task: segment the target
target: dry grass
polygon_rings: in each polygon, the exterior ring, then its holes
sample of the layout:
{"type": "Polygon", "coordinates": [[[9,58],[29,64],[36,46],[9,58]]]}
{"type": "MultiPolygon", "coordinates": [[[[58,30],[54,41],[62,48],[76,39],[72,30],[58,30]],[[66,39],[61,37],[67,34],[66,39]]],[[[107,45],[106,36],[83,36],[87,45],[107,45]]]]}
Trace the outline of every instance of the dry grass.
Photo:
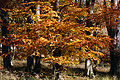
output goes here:
{"type": "MultiPolygon", "coordinates": [[[[9,70],[3,69],[2,64],[2,62],[0,62],[1,63],[0,72],[0,80],[53,80],[54,75],[52,73],[52,65],[51,67],[46,65],[48,64],[46,63],[41,63],[43,64],[42,67],[41,73],[37,74],[33,72],[29,73],[25,71],[26,63],[25,59],[24,61],[13,60],[15,61],[13,61],[14,67],[9,70]]],[[[97,67],[96,68],[96,73],[94,77],[95,78],[90,79],[90,78],[85,76],[84,73],[84,63],[82,63],[78,65],[74,65],[74,66],[72,65],[67,67],[66,66],[67,70],[64,70],[61,74],[64,79],[65,80],[118,80],[117,77],[113,76],[115,77],[110,76],[108,73],[110,69],[109,63],[107,66],[102,65],[102,64],[97,67]]],[[[0,61],[2,61],[2,58],[0,58],[0,61]]]]}

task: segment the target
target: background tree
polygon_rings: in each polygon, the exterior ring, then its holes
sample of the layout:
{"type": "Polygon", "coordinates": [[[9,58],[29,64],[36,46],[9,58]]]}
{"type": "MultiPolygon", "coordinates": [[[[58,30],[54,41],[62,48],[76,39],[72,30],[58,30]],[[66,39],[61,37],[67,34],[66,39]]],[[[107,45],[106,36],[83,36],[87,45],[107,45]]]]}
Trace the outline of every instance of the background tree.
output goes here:
{"type": "Polygon", "coordinates": [[[110,48],[110,54],[111,62],[111,66],[110,73],[114,75],[117,75],[118,74],[118,70],[119,66],[118,68],[119,62],[118,64],[119,59],[119,55],[118,57],[119,53],[120,52],[115,52],[116,49],[116,51],[119,50],[119,31],[118,26],[114,23],[116,22],[116,18],[112,17],[113,16],[118,16],[119,12],[118,14],[114,14],[114,12],[116,9],[117,8],[118,9],[116,4],[117,2],[116,1],[118,0],[111,0],[111,8],[113,11],[112,13],[111,11],[110,22],[110,26],[111,26],[108,30],[108,35],[112,38],[114,38],[114,41],[112,41],[113,46],[110,48]]]}
{"type": "Polygon", "coordinates": [[[118,18],[119,12],[118,8],[116,7],[118,7],[115,2],[118,0],[114,0],[108,1],[108,2],[104,0],[104,7],[102,7],[102,11],[101,9],[100,13],[94,13],[94,16],[95,17],[95,14],[96,16],[97,14],[96,18],[97,17],[96,20],[95,19],[94,17],[95,23],[96,22],[99,22],[100,27],[101,26],[103,26],[107,28],[108,35],[113,39],[111,42],[112,46],[111,44],[110,51],[110,59],[111,57],[110,61],[111,60],[110,64],[111,62],[111,66],[110,73],[113,75],[117,75],[118,73],[118,66],[119,62],[118,64],[119,58],[118,59],[119,51],[119,35],[118,24],[120,23],[116,22],[118,18]],[[99,18],[99,21],[98,20],[99,18]]]}

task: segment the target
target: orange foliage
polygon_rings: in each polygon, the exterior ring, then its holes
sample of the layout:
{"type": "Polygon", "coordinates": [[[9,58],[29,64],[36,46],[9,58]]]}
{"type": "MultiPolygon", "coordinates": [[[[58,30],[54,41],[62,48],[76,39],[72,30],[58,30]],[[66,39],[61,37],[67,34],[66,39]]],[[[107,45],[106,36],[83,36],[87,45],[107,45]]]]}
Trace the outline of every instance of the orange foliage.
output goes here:
{"type": "MultiPolygon", "coordinates": [[[[76,20],[77,19],[81,20],[80,16],[84,17],[86,20],[89,14],[87,11],[87,8],[79,8],[72,2],[70,2],[70,5],[64,8],[61,12],[55,11],[53,11],[52,7],[50,3],[51,2],[42,2],[39,1],[35,2],[24,3],[21,5],[25,5],[22,7],[17,8],[11,9],[13,10],[8,9],[10,16],[9,18],[11,22],[10,23],[8,27],[9,31],[10,31],[9,38],[10,38],[9,45],[15,45],[17,49],[16,48],[16,53],[15,55],[18,59],[18,57],[22,59],[25,58],[30,55],[34,55],[39,56],[44,53],[45,57],[43,60],[43,61],[47,61],[51,60],[56,63],[63,64],[67,64],[71,63],[75,64],[79,63],[79,59],[84,58],[88,58],[92,60],[97,60],[99,64],[100,60],[98,57],[99,56],[104,56],[104,55],[100,50],[105,48],[108,47],[111,40],[109,37],[110,36],[103,36],[98,33],[96,36],[87,35],[86,32],[87,31],[88,31],[92,34],[93,31],[98,31],[102,28],[94,27],[85,27],[86,22],[81,23],[77,23],[76,20]],[[62,53],[63,56],[59,57],[53,57],[52,54],[52,50],[60,46],[62,53]],[[41,14],[40,15],[36,15],[36,14],[32,12],[31,7],[38,5],[39,3],[40,5],[40,10],[41,14]],[[29,20],[28,17],[31,18],[32,22],[30,23],[27,21],[29,20]],[[61,22],[58,22],[59,17],[60,18],[62,19],[61,22]],[[40,16],[39,20],[38,18],[37,20],[37,16],[40,16]],[[28,6],[24,7],[26,4],[28,6]],[[57,15],[60,14],[61,16],[57,15]]],[[[60,7],[66,5],[66,3],[61,5],[60,6],[60,7]]],[[[53,2],[55,0],[49,0],[53,2]]],[[[67,0],[70,1],[72,0],[67,0]]]]}

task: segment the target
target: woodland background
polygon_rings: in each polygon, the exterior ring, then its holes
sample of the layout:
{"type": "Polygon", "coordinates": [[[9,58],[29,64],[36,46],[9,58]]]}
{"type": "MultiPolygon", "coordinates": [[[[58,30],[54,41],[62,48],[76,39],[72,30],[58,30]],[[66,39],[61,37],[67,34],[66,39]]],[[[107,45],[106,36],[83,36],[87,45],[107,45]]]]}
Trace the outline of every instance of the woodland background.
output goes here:
{"type": "Polygon", "coordinates": [[[119,48],[119,44],[120,36],[119,38],[120,16],[120,0],[0,0],[0,12],[1,20],[0,18],[1,34],[1,63],[0,72],[1,80],[88,80],[91,78],[94,80],[98,79],[101,80],[119,80],[120,78],[119,73],[120,75],[120,67],[119,48]],[[94,76],[91,70],[88,75],[87,71],[93,67],[94,76]],[[85,62],[90,61],[90,64],[85,62]]]}

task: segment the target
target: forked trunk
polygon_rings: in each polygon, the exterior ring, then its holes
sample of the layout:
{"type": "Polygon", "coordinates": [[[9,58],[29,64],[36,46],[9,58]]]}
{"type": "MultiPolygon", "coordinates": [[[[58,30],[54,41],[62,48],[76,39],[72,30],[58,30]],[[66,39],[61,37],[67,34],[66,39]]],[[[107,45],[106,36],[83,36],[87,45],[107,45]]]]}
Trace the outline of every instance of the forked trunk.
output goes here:
{"type": "MultiPolygon", "coordinates": [[[[27,71],[30,72],[33,68],[35,72],[38,73],[40,72],[40,68],[41,66],[40,61],[40,57],[36,56],[35,57],[33,56],[28,56],[27,59],[27,71]],[[34,61],[34,59],[35,59],[35,60],[34,61]]],[[[39,3],[36,7],[36,11],[38,22],[40,18],[39,14],[40,16],[40,6],[39,3]]],[[[38,1],[40,0],[36,0],[34,1],[38,1]]],[[[33,0],[28,0],[31,1],[33,0]]],[[[30,21],[30,23],[31,23],[31,22],[30,21]]]]}

